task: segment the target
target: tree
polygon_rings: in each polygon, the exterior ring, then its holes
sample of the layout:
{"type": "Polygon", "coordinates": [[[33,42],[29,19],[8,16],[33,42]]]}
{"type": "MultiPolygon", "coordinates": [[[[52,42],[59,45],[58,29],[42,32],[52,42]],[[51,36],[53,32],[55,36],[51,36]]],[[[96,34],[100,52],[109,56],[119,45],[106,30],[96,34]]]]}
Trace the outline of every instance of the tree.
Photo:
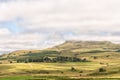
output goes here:
{"type": "Polygon", "coordinates": [[[87,62],[87,59],[85,58],[81,61],[83,62],[87,62]]]}

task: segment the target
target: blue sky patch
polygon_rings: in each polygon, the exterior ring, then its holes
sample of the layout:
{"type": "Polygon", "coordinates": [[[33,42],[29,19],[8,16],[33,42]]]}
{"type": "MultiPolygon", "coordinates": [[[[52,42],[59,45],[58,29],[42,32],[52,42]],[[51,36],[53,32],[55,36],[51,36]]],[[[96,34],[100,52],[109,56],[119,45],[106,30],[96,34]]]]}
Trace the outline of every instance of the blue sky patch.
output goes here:
{"type": "Polygon", "coordinates": [[[10,21],[0,22],[1,27],[7,28],[8,29],[13,33],[19,33],[23,31],[23,28],[18,25],[19,24],[17,23],[22,21],[22,19],[18,18],[14,21],[10,21]]]}

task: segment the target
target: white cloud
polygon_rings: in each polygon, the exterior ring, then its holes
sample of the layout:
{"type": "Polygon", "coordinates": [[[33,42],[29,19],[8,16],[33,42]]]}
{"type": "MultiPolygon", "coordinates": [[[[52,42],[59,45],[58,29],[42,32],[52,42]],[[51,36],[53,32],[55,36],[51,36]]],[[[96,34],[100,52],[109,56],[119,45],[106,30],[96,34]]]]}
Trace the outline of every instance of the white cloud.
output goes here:
{"type": "Polygon", "coordinates": [[[73,39],[78,40],[99,40],[120,41],[119,39],[120,37],[118,32],[120,31],[120,8],[119,10],[120,4],[119,6],[120,2],[119,0],[5,0],[7,1],[0,2],[0,22],[13,21],[19,27],[23,27],[21,28],[25,30],[24,31],[19,33],[15,33],[10,31],[9,28],[3,27],[0,26],[0,46],[1,50],[0,51],[8,50],[25,49],[30,49],[41,48],[51,46],[62,42],[65,40],[69,40],[73,39]],[[23,20],[19,21],[16,21],[16,20],[17,18],[21,18],[23,20]]]}
{"type": "Polygon", "coordinates": [[[0,36],[4,36],[12,34],[11,33],[8,29],[4,28],[0,28],[0,36]]]}

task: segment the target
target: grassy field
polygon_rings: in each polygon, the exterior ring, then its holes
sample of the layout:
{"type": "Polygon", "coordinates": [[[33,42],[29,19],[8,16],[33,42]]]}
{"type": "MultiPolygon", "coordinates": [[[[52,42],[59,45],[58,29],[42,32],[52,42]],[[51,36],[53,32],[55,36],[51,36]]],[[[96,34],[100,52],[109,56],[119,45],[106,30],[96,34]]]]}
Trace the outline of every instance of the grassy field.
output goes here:
{"type": "Polygon", "coordinates": [[[75,62],[57,63],[10,63],[6,63],[0,64],[0,80],[119,80],[120,78],[120,54],[116,52],[106,52],[102,53],[95,53],[89,54],[91,53],[85,53],[78,56],[80,57],[84,57],[90,60],[90,62],[75,62]],[[101,68],[105,69],[105,71],[101,72],[98,70],[101,68]],[[97,56],[97,59],[95,59],[91,56],[97,56]],[[105,57],[108,55],[109,53],[109,57],[105,57]],[[91,79],[91,78],[95,78],[96,79],[91,79]],[[37,76],[37,78],[35,77],[33,76],[37,76]],[[74,68],[74,70],[71,69],[74,68]],[[47,77],[47,78],[44,77],[48,76],[47,77]],[[19,76],[21,75],[22,77],[19,76]]]}
{"type": "Polygon", "coordinates": [[[51,76],[10,76],[12,77],[1,78],[0,80],[120,80],[117,78],[76,78],[78,79],[74,78],[65,77],[51,76]]]}
{"type": "MultiPolygon", "coordinates": [[[[7,79],[9,78],[1,78],[3,77],[16,76],[23,75],[21,76],[25,76],[27,77],[23,77],[22,80],[27,79],[31,77],[26,78],[28,77],[25,75],[32,76],[49,76],[53,78],[53,80],[54,80],[54,76],[59,76],[56,78],[63,78],[61,77],[66,78],[64,77],[71,78],[76,78],[74,79],[83,78],[120,78],[120,66],[116,64],[118,63],[113,63],[109,64],[109,66],[105,65],[107,64],[102,64],[102,65],[97,62],[78,62],[74,63],[68,62],[70,63],[21,63],[5,64],[1,64],[0,67],[0,75],[1,79],[0,80],[9,80],[7,79]],[[106,68],[107,71],[105,72],[98,72],[99,67],[100,68],[102,67],[106,68]],[[74,67],[75,69],[73,72],[71,69],[71,67],[74,67]]],[[[11,80],[20,80],[16,78],[20,78],[18,77],[11,77],[9,79],[11,78],[11,80]]]]}
{"type": "Polygon", "coordinates": [[[0,67],[0,80],[120,80],[120,48],[119,50],[120,45],[114,44],[110,42],[67,42],[65,43],[50,49],[48,49],[41,51],[40,50],[34,51],[23,51],[25,50],[20,51],[16,51],[7,55],[3,56],[1,56],[0,61],[1,62],[0,67]],[[90,61],[86,62],[60,62],[52,63],[54,62],[48,63],[44,62],[32,63],[16,63],[15,59],[23,57],[35,57],[35,58],[39,57],[43,57],[46,56],[50,57],[63,56],[69,56],[73,57],[75,56],[82,59],[85,58],[90,61]],[[10,64],[10,59],[13,62],[11,63],[10,64]],[[12,56],[16,56],[12,58],[11,58],[12,56]],[[23,54],[25,55],[22,55],[23,54]]]}

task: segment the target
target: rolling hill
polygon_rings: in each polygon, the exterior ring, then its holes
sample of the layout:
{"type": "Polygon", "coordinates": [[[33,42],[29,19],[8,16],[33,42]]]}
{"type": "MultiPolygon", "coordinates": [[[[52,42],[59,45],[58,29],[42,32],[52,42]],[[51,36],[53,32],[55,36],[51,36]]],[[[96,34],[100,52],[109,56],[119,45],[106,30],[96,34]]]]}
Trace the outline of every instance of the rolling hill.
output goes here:
{"type": "Polygon", "coordinates": [[[39,77],[44,76],[59,76],[73,78],[77,79],[82,78],[111,78],[110,80],[113,78],[120,78],[120,44],[115,44],[111,42],[107,41],[67,41],[62,44],[49,48],[42,50],[20,50],[12,52],[8,54],[2,55],[0,57],[0,76],[8,75],[12,76],[11,75],[15,76],[16,75],[38,75],[39,77]]]}
{"type": "Polygon", "coordinates": [[[112,56],[116,55],[120,55],[116,53],[119,53],[120,49],[120,44],[115,44],[111,42],[107,41],[67,41],[62,44],[55,46],[52,48],[50,48],[42,50],[20,50],[12,52],[8,54],[2,55],[1,58],[6,58],[4,59],[10,58],[10,59],[14,58],[29,57],[29,56],[32,57],[32,56],[37,57],[42,57],[46,56],[51,57],[61,56],[76,57],[83,57],[90,58],[90,56],[100,56],[98,55],[104,56],[104,55],[108,56],[112,55],[112,56]]]}

